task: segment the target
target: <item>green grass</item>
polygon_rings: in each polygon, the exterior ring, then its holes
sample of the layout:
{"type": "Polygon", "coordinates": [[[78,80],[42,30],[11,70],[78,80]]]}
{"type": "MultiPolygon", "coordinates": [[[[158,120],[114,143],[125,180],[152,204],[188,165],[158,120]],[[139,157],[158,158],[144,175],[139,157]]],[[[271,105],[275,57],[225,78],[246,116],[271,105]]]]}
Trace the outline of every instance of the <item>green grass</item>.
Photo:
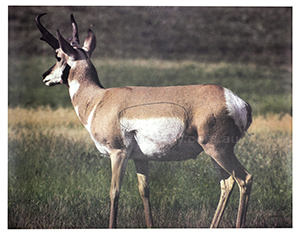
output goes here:
{"type": "MultiPolygon", "coordinates": [[[[100,80],[104,87],[137,86],[165,86],[178,85],[201,84],[217,84],[228,88],[250,103],[253,109],[255,115],[271,113],[291,113],[291,69],[284,67],[269,67],[250,64],[211,63],[188,61],[146,60],[127,60],[107,59],[93,59],[93,63],[97,69],[100,80]]],[[[9,58],[8,81],[8,98],[10,107],[14,107],[18,106],[25,107],[49,106],[53,108],[64,107],[68,107],[71,105],[67,88],[64,86],[57,86],[49,88],[43,85],[42,78],[42,74],[55,63],[54,58],[40,57],[31,57],[27,58],[9,58]]]]}
{"type": "MultiPolygon", "coordinates": [[[[111,173],[110,160],[101,156],[90,139],[89,134],[78,121],[74,111],[70,109],[59,109],[54,111],[48,108],[35,109],[9,109],[8,140],[8,228],[108,228],[110,199],[109,194],[111,173]]],[[[269,115],[256,117],[248,133],[236,146],[236,154],[243,165],[254,175],[254,179],[246,223],[246,227],[292,227],[292,177],[291,120],[290,116],[269,115]]],[[[150,188],[154,222],[155,226],[160,228],[209,227],[218,202],[220,190],[217,176],[210,159],[206,154],[202,153],[196,160],[164,163],[150,162],[150,188]]],[[[118,228],[135,228],[146,227],[142,203],[138,191],[136,174],[133,162],[129,161],[122,189],[119,207],[118,228]]],[[[220,227],[234,227],[236,218],[239,194],[237,186],[235,187],[222,221],[220,227]]]]}

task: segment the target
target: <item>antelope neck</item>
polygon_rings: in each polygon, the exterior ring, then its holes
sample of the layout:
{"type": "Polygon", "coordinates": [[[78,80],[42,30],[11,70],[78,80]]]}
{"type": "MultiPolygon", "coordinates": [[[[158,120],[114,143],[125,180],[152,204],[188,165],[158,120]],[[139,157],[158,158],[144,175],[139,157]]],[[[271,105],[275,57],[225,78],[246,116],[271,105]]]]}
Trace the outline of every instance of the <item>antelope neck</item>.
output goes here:
{"type": "Polygon", "coordinates": [[[90,73],[80,73],[80,70],[75,68],[75,69],[71,68],[70,75],[68,81],[70,98],[77,115],[84,125],[86,126],[89,115],[93,109],[101,100],[105,89],[102,88],[98,79],[96,70],[88,71],[90,73]],[[85,76],[88,74],[90,76],[85,76]]]}

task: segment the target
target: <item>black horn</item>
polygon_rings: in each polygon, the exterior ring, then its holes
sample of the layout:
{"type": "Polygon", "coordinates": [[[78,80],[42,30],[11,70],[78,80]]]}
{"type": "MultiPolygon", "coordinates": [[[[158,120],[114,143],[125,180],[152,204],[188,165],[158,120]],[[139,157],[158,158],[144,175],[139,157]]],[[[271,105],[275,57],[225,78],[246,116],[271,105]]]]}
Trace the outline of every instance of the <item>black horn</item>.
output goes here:
{"type": "Polygon", "coordinates": [[[72,30],[73,28],[71,42],[71,46],[76,47],[80,47],[79,39],[78,34],[78,27],[73,15],[72,13],[70,16],[70,17],[72,25],[72,30]]]}
{"type": "Polygon", "coordinates": [[[69,44],[68,41],[63,38],[60,33],[58,29],[57,31],[57,35],[59,43],[60,48],[69,56],[73,57],[76,61],[78,53],[76,49],[73,48],[72,45],[69,44]]]}
{"type": "Polygon", "coordinates": [[[57,39],[41,24],[40,19],[40,18],[46,14],[47,13],[42,13],[44,14],[39,14],[35,19],[36,24],[42,34],[42,37],[40,39],[46,42],[55,50],[59,48],[59,43],[57,39]]]}

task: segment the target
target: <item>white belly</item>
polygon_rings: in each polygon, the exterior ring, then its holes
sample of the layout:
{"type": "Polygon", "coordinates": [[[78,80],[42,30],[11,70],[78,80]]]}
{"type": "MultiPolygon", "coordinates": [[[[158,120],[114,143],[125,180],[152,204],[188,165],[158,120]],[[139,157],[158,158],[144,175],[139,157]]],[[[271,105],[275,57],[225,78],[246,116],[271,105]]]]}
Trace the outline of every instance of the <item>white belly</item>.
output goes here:
{"type": "Polygon", "coordinates": [[[124,118],[120,120],[121,129],[127,145],[131,143],[133,137],[141,152],[146,156],[163,156],[166,152],[168,150],[179,142],[183,137],[185,129],[185,124],[181,120],[177,118],[168,117],[166,118],[154,118],[142,120],[143,119],[128,119],[124,118]]]}

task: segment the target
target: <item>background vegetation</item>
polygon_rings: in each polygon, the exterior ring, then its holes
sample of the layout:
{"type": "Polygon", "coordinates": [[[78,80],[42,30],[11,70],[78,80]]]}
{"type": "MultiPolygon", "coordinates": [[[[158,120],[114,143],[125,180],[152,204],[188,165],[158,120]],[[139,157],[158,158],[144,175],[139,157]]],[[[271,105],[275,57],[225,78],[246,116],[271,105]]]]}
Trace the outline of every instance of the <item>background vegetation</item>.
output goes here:
{"type": "MultiPolygon", "coordinates": [[[[207,8],[157,7],[9,7],[8,90],[8,228],[104,228],[108,226],[109,212],[110,161],[98,153],[88,134],[79,122],[71,106],[67,88],[63,86],[47,87],[43,85],[41,76],[55,61],[50,46],[38,40],[40,34],[34,23],[35,16],[40,13],[47,12],[42,21],[53,34],[58,27],[66,38],[71,34],[69,14],[73,12],[79,26],[80,38],[83,43],[86,29],[90,28],[95,32],[98,44],[92,59],[102,84],[106,87],[113,87],[130,85],[159,86],[209,83],[225,86],[250,103],[253,109],[254,121],[247,136],[237,144],[236,151],[240,161],[254,176],[247,227],[292,227],[292,172],[291,127],[292,119],[291,88],[292,84],[291,73],[291,8],[207,8]]],[[[151,199],[156,227],[209,227],[219,196],[219,183],[209,157],[203,153],[195,160],[170,163],[151,163],[151,199]]],[[[138,193],[136,176],[133,163],[129,162],[122,190],[119,218],[119,227],[145,227],[142,204],[138,193]]],[[[220,227],[234,227],[238,201],[238,188],[235,188],[220,227]]]]}
{"type": "Polygon", "coordinates": [[[292,25],[291,20],[291,8],[248,8],[184,7],[70,7],[9,7],[9,54],[16,54],[23,53],[27,55],[37,54],[42,55],[50,53],[49,46],[44,43],[36,41],[40,34],[33,22],[36,15],[45,12],[49,13],[42,20],[47,28],[55,35],[56,30],[58,27],[66,38],[71,36],[71,27],[69,19],[70,12],[74,14],[79,24],[80,36],[83,42],[87,29],[91,28],[95,33],[99,44],[94,54],[94,58],[105,57],[133,58],[180,59],[193,59],[214,61],[257,62],[261,64],[285,64],[290,66],[292,25]]]}

